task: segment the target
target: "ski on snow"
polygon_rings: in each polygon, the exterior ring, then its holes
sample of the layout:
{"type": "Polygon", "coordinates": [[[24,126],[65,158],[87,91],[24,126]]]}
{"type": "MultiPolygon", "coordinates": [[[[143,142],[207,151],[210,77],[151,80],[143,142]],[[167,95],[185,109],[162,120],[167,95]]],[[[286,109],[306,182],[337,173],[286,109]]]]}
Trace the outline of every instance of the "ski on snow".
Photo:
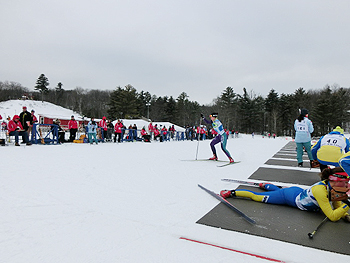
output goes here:
{"type": "Polygon", "coordinates": [[[223,160],[218,160],[202,159],[193,159],[188,160],[180,160],[183,161],[202,161],[217,162],[222,162],[226,164],[218,165],[216,166],[218,167],[223,167],[234,164],[240,163],[240,161],[236,161],[231,163],[223,160]]]}
{"type": "Polygon", "coordinates": [[[232,162],[226,163],[222,165],[217,165],[217,167],[223,167],[228,166],[234,164],[240,163],[240,161],[236,161],[232,162]]]}
{"type": "Polygon", "coordinates": [[[198,184],[198,187],[205,191],[224,204],[232,210],[237,213],[241,216],[248,222],[252,224],[256,224],[255,220],[249,217],[233,205],[225,199],[218,194],[198,184]]]}
{"type": "Polygon", "coordinates": [[[184,161],[203,161],[218,162],[227,162],[223,160],[217,160],[203,159],[192,159],[194,160],[191,159],[189,160],[181,160],[184,161]]]}
{"type": "MultiPolygon", "coordinates": [[[[241,184],[248,185],[256,187],[259,187],[259,184],[262,183],[270,183],[280,188],[287,188],[291,186],[285,186],[276,184],[272,182],[260,181],[262,182],[256,182],[244,180],[232,179],[221,179],[221,181],[223,181],[235,183],[241,184]]],[[[308,186],[298,185],[294,185],[303,188],[307,187],[308,186]]]]}

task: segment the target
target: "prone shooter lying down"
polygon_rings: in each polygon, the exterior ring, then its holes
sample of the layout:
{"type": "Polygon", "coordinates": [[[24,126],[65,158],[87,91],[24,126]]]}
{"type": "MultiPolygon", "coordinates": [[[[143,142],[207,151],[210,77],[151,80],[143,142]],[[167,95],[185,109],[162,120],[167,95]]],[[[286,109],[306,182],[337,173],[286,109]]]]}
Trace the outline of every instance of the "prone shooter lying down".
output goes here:
{"type": "Polygon", "coordinates": [[[267,190],[267,192],[260,193],[242,189],[234,190],[223,190],[219,193],[223,198],[234,197],[246,197],[258,202],[262,202],[272,204],[286,205],[309,211],[321,211],[332,221],[337,221],[342,218],[346,221],[350,223],[350,216],[347,212],[349,209],[350,204],[347,193],[349,190],[349,176],[340,166],[333,169],[327,168],[320,174],[321,181],[314,184],[307,189],[303,189],[299,187],[280,188],[272,184],[266,183],[260,183],[259,186],[262,189],[267,190]],[[331,202],[334,207],[332,209],[331,202]]]}

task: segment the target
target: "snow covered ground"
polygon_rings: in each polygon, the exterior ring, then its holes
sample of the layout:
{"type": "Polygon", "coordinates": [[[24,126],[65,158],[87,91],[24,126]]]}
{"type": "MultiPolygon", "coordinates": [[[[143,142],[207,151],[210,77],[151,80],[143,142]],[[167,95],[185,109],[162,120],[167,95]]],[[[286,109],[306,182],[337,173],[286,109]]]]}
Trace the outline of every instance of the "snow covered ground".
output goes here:
{"type": "MultiPolygon", "coordinates": [[[[15,147],[13,145],[0,147],[1,170],[0,191],[0,262],[12,263],[17,262],[60,262],[261,262],[267,262],[267,260],[222,249],[179,239],[185,237],[289,262],[348,262],[350,257],[273,240],[196,224],[196,222],[219,202],[199,188],[197,183],[217,192],[225,188],[235,188],[236,184],[221,182],[222,178],[247,178],[261,165],[289,141],[285,138],[270,139],[244,135],[237,139],[229,139],[228,146],[234,159],[242,163],[220,168],[214,162],[182,161],[196,159],[197,141],[137,143],[108,143],[96,145],[82,144],[38,145],[15,147]]],[[[198,158],[207,158],[211,156],[209,141],[200,141],[198,151],[198,158]]],[[[218,149],[219,158],[226,160],[224,154],[218,149]]]]}
{"type": "Polygon", "coordinates": [[[22,111],[22,106],[26,106],[28,111],[34,110],[37,117],[42,116],[49,116],[53,118],[61,118],[70,119],[71,115],[74,115],[77,120],[81,120],[83,118],[79,114],[73,111],[51,103],[32,100],[10,100],[6,101],[0,102],[0,114],[5,120],[8,116],[12,119],[14,115],[19,115],[22,111]]]}

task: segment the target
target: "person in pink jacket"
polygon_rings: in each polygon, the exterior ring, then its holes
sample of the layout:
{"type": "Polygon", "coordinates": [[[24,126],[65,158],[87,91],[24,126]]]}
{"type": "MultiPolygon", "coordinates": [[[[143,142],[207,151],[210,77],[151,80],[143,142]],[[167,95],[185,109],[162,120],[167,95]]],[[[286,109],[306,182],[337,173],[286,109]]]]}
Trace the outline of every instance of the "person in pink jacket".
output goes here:
{"type": "Polygon", "coordinates": [[[200,131],[200,140],[205,140],[205,136],[206,130],[204,125],[202,125],[202,128],[201,126],[199,133],[200,131]]]}
{"type": "Polygon", "coordinates": [[[20,146],[19,141],[19,135],[22,135],[23,140],[27,145],[31,145],[31,143],[29,141],[27,132],[24,130],[22,125],[20,121],[20,117],[18,115],[14,115],[13,119],[9,121],[8,126],[8,127],[9,136],[15,136],[15,146],[20,146]]]}
{"type": "Polygon", "coordinates": [[[73,115],[72,114],[71,119],[68,123],[68,128],[70,132],[70,137],[69,141],[72,142],[76,139],[76,135],[78,128],[78,124],[73,115]]]}
{"type": "Polygon", "coordinates": [[[147,130],[146,132],[145,127],[143,127],[141,131],[141,136],[144,137],[142,136],[147,135],[147,130]]]}
{"type": "Polygon", "coordinates": [[[157,140],[158,137],[160,137],[160,131],[158,129],[157,124],[153,127],[154,139],[155,140],[157,140]]]}
{"type": "Polygon", "coordinates": [[[144,142],[150,142],[150,134],[149,136],[144,126],[141,131],[141,137],[143,138],[144,142]]]}
{"type": "Polygon", "coordinates": [[[197,126],[196,131],[196,139],[199,140],[200,140],[200,133],[201,127],[199,126],[197,126]]]}
{"type": "Polygon", "coordinates": [[[148,130],[151,138],[152,138],[152,134],[154,134],[154,127],[151,121],[150,124],[148,126],[148,130]]]}
{"type": "Polygon", "coordinates": [[[99,123],[99,127],[102,128],[103,136],[103,142],[107,137],[107,126],[106,117],[103,117],[101,121],[99,123]]]}
{"type": "Polygon", "coordinates": [[[122,142],[121,141],[123,130],[124,125],[123,124],[121,120],[118,120],[114,127],[115,136],[114,138],[114,142],[116,142],[118,136],[118,143],[122,142]]]}

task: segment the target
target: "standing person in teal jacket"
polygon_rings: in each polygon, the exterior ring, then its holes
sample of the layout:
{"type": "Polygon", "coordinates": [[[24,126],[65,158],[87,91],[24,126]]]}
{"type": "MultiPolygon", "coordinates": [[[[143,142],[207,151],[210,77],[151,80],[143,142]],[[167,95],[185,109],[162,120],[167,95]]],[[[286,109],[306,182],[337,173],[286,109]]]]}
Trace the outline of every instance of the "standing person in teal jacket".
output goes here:
{"type": "Polygon", "coordinates": [[[90,144],[93,144],[94,141],[97,145],[98,143],[98,141],[96,136],[97,132],[98,125],[97,124],[94,119],[95,118],[91,118],[91,120],[88,124],[88,139],[90,144]]]}
{"type": "Polygon", "coordinates": [[[307,152],[311,167],[317,167],[316,162],[315,162],[311,152],[311,134],[314,130],[314,128],[311,120],[308,119],[308,111],[305,109],[301,109],[299,117],[295,120],[294,127],[296,132],[295,136],[295,140],[297,147],[297,156],[298,166],[301,167],[303,166],[303,149],[305,148],[306,152],[307,152]]]}

